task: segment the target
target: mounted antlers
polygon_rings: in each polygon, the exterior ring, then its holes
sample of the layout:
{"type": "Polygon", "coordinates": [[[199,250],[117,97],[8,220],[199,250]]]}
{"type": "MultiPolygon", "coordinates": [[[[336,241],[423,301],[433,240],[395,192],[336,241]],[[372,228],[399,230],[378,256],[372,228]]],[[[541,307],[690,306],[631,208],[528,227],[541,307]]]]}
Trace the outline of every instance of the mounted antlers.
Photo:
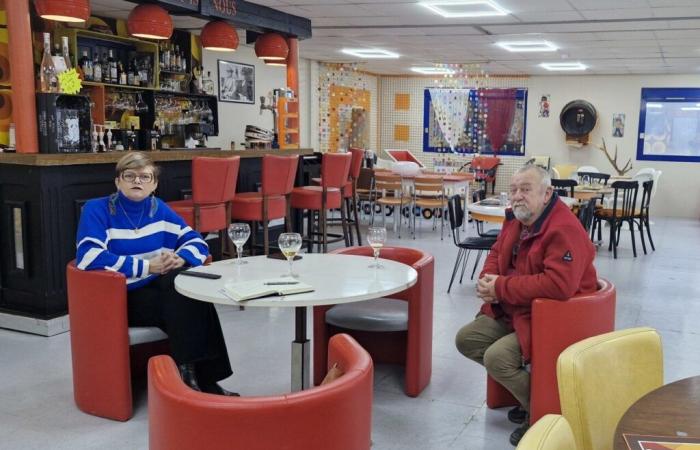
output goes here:
{"type": "Polygon", "coordinates": [[[614,156],[611,157],[606,146],[605,140],[602,138],[602,146],[595,146],[599,149],[604,152],[607,158],[617,172],[619,176],[623,176],[633,168],[631,161],[631,157],[627,162],[621,169],[617,166],[618,149],[616,144],[614,156]]]}

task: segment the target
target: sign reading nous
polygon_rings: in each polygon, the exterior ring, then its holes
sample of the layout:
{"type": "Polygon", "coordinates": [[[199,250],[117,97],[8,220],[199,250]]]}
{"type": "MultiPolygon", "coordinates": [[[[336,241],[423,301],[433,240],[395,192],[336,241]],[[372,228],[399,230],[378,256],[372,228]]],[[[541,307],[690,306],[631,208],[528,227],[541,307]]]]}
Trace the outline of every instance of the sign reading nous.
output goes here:
{"type": "Polygon", "coordinates": [[[230,19],[236,16],[237,11],[236,4],[236,0],[200,0],[200,14],[223,19],[230,19]]]}
{"type": "Polygon", "coordinates": [[[159,0],[159,3],[166,4],[178,7],[185,10],[192,11],[199,11],[200,0],[159,0]]]}

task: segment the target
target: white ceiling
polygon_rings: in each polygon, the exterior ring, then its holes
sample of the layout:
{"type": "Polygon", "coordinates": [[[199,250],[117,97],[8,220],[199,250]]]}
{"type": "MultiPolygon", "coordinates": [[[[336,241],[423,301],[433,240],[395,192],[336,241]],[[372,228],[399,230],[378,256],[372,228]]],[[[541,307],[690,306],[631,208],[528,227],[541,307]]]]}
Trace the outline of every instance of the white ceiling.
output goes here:
{"type": "MultiPolygon", "coordinates": [[[[259,4],[311,19],[314,37],[300,43],[300,55],[305,58],[334,62],[356,62],[360,60],[340,53],[340,48],[380,48],[399,53],[402,57],[397,60],[367,60],[361,67],[368,71],[387,74],[408,74],[411,66],[438,63],[480,63],[490,74],[542,74],[549,73],[537,66],[540,62],[579,61],[590,67],[585,73],[596,74],[655,74],[700,73],[700,0],[495,0],[512,14],[506,16],[478,18],[443,18],[418,5],[418,1],[392,0],[252,0],[259,4]],[[560,48],[555,53],[511,53],[494,45],[497,41],[537,40],[549,40],[560,48]]],[[[120,0],[91,0],[93,13],[125,18],[133,4],[120,0]]],[[[200,28],[205,22],[197,19],[173,17],[177,27],[200,28]]]]}

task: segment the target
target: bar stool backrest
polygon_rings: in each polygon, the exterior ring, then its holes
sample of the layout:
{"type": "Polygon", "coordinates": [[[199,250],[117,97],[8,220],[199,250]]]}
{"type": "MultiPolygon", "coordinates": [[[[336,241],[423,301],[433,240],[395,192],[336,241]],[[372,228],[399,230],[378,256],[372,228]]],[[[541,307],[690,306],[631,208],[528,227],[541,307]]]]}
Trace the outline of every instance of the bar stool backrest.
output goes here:
{"type": "Polygon", "coordinates": [[[262,192],[264,196],[289,194],[293,188],[297,170],[298,162],[298,155],[285,156],[271,155],[264,155],[262,165],[262,192]]]}
{"type": "Polygon", "coordinates": [[[348,152],[352,155],[351,158],[351,164],[349,176],[351,179],[356,180],[359,178],[365,153],[364,149],[350,148],[348,152]]]}
{"type": "Polygon", "coordinates": [[[240,156],[235,156],[228,158],[202,157],[197,157],[192,160],[192,200],[194,204],[206,204],[223,203],[232,201],[235,196],[238,175],[240,163],[240,156]]]}
{"type": "Polygon", "coordinates": [[[347,182],[350,169],[352,155],[349,153],[327,153],[323,155],[321,171],[322,185],[323,188],[334,188],[341,189],[347,182]]]}

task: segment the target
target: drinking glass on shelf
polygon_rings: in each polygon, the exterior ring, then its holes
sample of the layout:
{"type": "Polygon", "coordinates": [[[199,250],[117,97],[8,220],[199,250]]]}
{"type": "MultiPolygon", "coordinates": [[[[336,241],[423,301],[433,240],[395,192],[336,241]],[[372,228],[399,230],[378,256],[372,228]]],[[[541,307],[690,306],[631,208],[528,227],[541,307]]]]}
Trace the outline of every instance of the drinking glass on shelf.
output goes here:
{"type": "Polygon", "coordinates": [[[582,178],[582,182],[584,186],[586,186],[590,187],[591,182],[590,180],[590,176],[588,175],[584,175],[582,178]]]}
{"type": "Polygon", "coordinates": [[[234,223],[228,226],[228,234],[231,240],[236,247],[237,251],[237,259],[233,262],[239,265],[243,264],[247,264],[247,261],[243,261],[241,258],[242,254],[242,248],[248,239],[251,233],[250,226],[246,223],[234,223]]]}
{"type": "Polygon", "coordinates": [[[384,244],[386,240],[386,229],[383,227],[368,227],[367,240],[369,244],[373,249],[374,261],[369,267],[372,268],[380,268],[384,267],[378,262],[380,251],[384,244]]]}
{"type": "Polygon", "coordinates": [[[287,276],[294,278],[299,276],[293,273],[293,261],[300,249],[302,245],[302,236],[298,233],[281,233],[278,239],[278,245],[280,249],[289,262],[289,271],[287,276]]]}

